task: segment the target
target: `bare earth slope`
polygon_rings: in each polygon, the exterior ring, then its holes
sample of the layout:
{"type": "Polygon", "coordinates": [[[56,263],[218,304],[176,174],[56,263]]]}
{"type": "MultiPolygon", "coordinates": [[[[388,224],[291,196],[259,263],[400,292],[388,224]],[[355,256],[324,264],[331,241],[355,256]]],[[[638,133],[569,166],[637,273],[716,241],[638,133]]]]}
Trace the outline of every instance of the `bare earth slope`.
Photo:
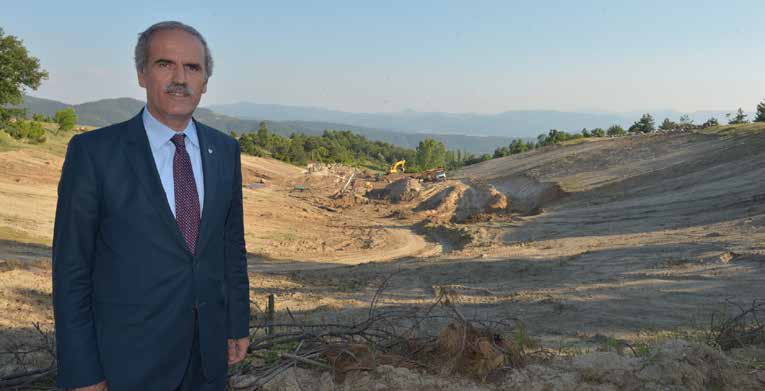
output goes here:
{"type": "MultiPolygon", "coordinates": [[[[509,295],[512,304],[496,308],[516,307],[520,311],[528,311],[527,319],[537,321],[540,328],[556,331],[631,334],[647,328],[673,328],[705,319],[710,310],[730,297],[745,301],[765,296],[765,183],[761,179],[765,173],[765,136],[761,133],[729,136],[680,133],[620,138],[556,147],[470,166],[456,175],[493,184],[508,195],[511,205],[534,205],[540,214],[526,216],[488,228],[503,245],[481,250],[484,255],[508,258],[482,262],[488,268],[503,270],[486,274],[497,277],[496,286],[509,295]],[[554,196],[544,192],[540,188],[556,188],[554,196]],[[524,301],[544,305],[523,305],[524,301]]],[[[480,286],[492,285],[482,278],[480,286]]]]}
{"type": "MultiPolygon", "coordinates": [[[[303,168],[268,159],[243,156],[245,219],[254,314],[260,318],[266,294],[277,294],[277,317],[288,321],[292,315],[308,320],[347,321],[364,317],[382,279],[394,273],[377,305],[386,307],[428,306],[443,288],[451,291],[465,316],[486,319],[514,318],[524,321],[530,334],[549,346],[565,349],[602,343],[602,338],[638,342],[708,328],[712,314],[730,309],[726,302],[747,303],[765,296],[765,127],[755,126],[698,133],[659,134],[597,140],[546,148],[470,166],[449,175],[450,181],[424,185],[401,200],[373,196],[397,185],[347,167],[303,168]]],[[[6,148],[0,155],[0,247],[0,340],[33,338],[32,321],[51,327],[49,259],[56,186],[62,160],[60,149],[6,148]]],[[[645,373],[646,363],[609,353],[605,356],[589,356],[550,367],[530,367],[500,381],[496,389],[573,389],[589,382],[592,367],[606,371],[598,386],[579,389],[631,389],[619,382],[636,375],[636,384],[655,381],[658,389],[671,384],[672,371],[645,373]]],[[[364,381],[381,383],[390,389],[495,389],[488,385],[454,383],[383,368],[337,389],[358,389],[364,381]],[[405,386],[395,384],[403,377],[412,377],[405,386]]],[[[756,389],[765,383],[765,369],[748,369],[745,383],[725,383],[718,389],[756,389]]],[[[680,379],[676,389],[706,389],[710,383],[700,374],[680,379]]],[[[696,349],[672,345],[670,356],[696,349]]],[[[309,373],[311,388],[320,382],[309,373]]]]}

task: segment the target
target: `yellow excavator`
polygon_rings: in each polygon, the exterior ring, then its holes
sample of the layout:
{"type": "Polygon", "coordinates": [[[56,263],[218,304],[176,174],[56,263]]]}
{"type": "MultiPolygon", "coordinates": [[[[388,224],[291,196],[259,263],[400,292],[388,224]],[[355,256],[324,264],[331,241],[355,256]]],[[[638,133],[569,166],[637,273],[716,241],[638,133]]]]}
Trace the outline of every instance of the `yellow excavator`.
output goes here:
{"type": "Polygon", "coordinates": [[[389,173],[393,174],[394,173],[404,172],[405,170],[406,160],[401,160],[396,162],[392,165],[391,166],[389,170],[389,173]]]}

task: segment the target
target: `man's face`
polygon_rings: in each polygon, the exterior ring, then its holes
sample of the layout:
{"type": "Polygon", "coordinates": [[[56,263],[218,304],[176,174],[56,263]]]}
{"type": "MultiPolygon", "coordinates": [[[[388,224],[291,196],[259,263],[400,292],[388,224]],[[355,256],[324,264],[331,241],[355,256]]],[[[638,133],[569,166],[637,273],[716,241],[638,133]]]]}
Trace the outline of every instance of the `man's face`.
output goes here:
{"type": "Polygon", "coordinates": [[[173,29],[156,31],[149,41],[148,57],[143,71],[138,70],[139,85],[147,90],[147,104],[151,113],[159,120],[167,125],[171,123],[187,123],[200,101],[202,94],[206,92],[207,83],[204,57],[204,46],[196,37],[182,30],[173,29]]]}

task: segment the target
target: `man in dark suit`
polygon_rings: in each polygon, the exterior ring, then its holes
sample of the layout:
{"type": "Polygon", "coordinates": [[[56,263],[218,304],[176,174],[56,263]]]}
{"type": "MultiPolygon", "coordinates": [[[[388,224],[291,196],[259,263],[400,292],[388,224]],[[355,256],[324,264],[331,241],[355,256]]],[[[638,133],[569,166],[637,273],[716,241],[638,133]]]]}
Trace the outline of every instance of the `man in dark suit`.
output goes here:
{"type": "Polygon", "coordinates": [[[243,360],[248,344],[249,299],[244,234],[239,143],[228,136],[191,118],[212,73],[212,57],[203,36],[191,27],[178,22],[160,22],[140,34],[136,50],[136,66],[140,85],[147,90],[147,106],[131,120],[75,136],[70,140],[60,182],[53,241],[53,291],[58,367],[58,387],[81,390],[224,390],[228,365],[243,360]]]}

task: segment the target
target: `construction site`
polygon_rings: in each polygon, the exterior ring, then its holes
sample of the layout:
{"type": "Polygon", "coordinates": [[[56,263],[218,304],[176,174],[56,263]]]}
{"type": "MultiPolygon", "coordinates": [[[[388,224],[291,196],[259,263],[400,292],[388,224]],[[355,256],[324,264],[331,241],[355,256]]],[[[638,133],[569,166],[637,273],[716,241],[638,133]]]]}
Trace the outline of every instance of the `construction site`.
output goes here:
{"type": "MultiPolygon", "coordinates": [[[[757,125],[719,127],[708,130],[580,140],[474,164],[455,171],[402,172],[400,163],[383,172],[334,164],[311,163],[305,168],[266,158],[242,156],[243,190],[251,301],[251,345],[247,360],[229,369],[232,390],[765,390],[765,383],[765,263],[765,128],[757,125]]],[[[0,384],[11,385],[15,375],[35,376],[51,364],[52,319],[50,249],[58,183],[65,142],[43,148],[28,145],[0,152],[0,363],[0,384]]]]}

